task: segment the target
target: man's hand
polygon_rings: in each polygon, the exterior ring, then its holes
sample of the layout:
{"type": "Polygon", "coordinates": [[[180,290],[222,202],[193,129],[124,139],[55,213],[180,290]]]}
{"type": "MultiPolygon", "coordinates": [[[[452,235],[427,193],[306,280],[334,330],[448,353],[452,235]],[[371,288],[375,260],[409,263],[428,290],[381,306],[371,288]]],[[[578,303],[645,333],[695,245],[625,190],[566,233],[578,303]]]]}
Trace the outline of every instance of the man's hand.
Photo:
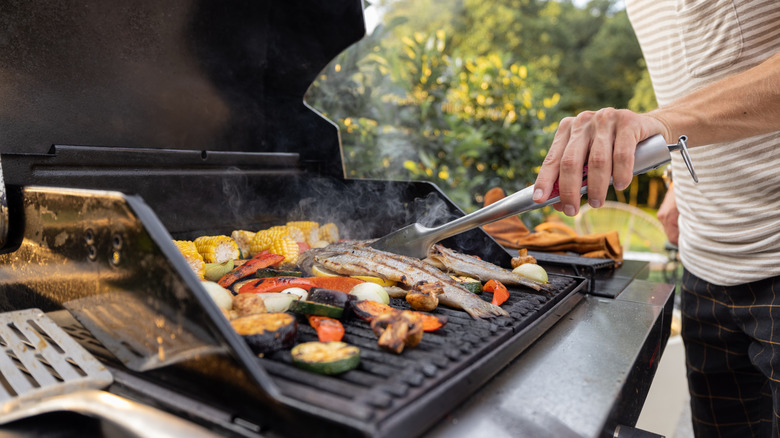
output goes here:
{"type": "Polygon", "coordinates": [[[668,129],[662,122],[651,116],[638,114],[630,111],[607,108],[595,112],[589,111],[562,120],[536,180],[534,198],[535,202],[541,202],[549,198],[556,180],[558,180],[561,202],[553,207],[569,216],[575,216],[579,210],[583,168],[588,165],[588,194],[589,204],[595,208],[604,204],[611,177],[616,190],[623,190],[629,185],[633,177],[634,154],[637,144],[641,141],[661,132],[668,139],[668,129]]]}
{"type": "Polygon", "coordinates": [[[679,212],[677,208],[672,186],[670,185],[663,201],[657,212],[657,216],[662,224],[668,240],[672,245],[678,245],[679,233],[679,227],[678,222],[679,216],[679,212]]]}

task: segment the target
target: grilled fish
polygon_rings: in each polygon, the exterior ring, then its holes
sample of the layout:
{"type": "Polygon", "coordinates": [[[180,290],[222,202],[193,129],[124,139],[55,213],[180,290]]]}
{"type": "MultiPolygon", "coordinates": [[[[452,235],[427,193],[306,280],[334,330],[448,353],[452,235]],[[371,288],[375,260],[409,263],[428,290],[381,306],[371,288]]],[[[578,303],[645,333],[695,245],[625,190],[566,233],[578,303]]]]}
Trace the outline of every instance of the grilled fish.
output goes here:
{"type": "Polygon", "coordinates": [[[508,286],[524,286],[538,291],[549,288],[547,284],[525,278],[508,270],[496,265],[466,254],[460,253],[438,244],[432,246],[427,257],[424,261],[431,264],[444,271],[476,278],[483,282],[494,279],[508,286]]]}
{"type": "Polygon", "coordinates": [[[317,263],[332,271],[344,275],[372,275],[402,283],[411,287],[420,282],[442,284],[443,292],[439,297],[439,302],[447,306],[462,309],[475,318],[486,318],[509,315],[505,310],[486,301],[458,285],[451,277],[435,267],[418,259],[378,250],[365,246],[367,242],[359,241],[335,243],[321,249],[311,249],[302,254],[304,260],[299,260],[299,264],[305,271],[313,263],[317,263]]]}

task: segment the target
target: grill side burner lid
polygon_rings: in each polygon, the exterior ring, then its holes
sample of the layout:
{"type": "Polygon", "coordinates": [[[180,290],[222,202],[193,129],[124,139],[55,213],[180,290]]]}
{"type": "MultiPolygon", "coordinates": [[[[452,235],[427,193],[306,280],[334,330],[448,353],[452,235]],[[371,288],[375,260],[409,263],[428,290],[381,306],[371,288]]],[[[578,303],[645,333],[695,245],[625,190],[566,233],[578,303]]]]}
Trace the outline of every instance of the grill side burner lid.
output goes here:
{"type": "Polygon", "coordinates": [[[298,152],[301,160],[317,171],[344,178],[337,127],[305,105],[302,98],[306,90],[329,61],[365,34],[361,0],[286,2],[247,0],[227,3],[216,0],[137,1],[107,0],[55,4],[41,0],[5,1],[0,13],[0,153],[46,153],[53,144],[143,148],[264,152],[298,152]]]}

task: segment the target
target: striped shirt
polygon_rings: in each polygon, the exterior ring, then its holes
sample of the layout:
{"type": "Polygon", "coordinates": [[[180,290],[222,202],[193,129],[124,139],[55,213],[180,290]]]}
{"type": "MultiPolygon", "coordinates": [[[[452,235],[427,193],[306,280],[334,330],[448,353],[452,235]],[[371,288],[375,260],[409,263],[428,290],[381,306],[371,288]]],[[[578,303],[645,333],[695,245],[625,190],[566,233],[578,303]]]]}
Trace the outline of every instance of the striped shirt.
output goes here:
{"type": "MultiPolygon", "coordinates": [[[[680,255],[684,266],[697,276],[712,283],[725,286],[741,284],[780,275],[780,131],[735,142],[708,145],[690,149],[690,155],[699,178],[699,184],[693,183],[679,155],[673,154],[672,168],[675,179],[674,190],[680,217],[680,255]]],[[[699,88],[757,65],[780,50],[780,0],[625,0],[627,11],[643,51],[658,102],[662,106],[699,88]]]]}

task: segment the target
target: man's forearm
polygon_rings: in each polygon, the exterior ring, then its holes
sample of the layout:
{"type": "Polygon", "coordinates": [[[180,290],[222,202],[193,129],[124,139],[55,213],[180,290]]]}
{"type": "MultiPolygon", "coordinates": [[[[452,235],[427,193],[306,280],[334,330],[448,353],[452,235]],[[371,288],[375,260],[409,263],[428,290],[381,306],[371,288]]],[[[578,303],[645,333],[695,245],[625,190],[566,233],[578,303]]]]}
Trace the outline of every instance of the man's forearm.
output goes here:
{"type": "Polygon", "coordinates": [[[777,53],[756,67],[731,77],[716,82],[694,92],[648,114],[662,122],[666,128],[665,138],[669,142],[674,143],[679,136],[684,134],[689,136],[690,146],[695,146],[744,138],[780,130],[780,53],[777,53]]]}

